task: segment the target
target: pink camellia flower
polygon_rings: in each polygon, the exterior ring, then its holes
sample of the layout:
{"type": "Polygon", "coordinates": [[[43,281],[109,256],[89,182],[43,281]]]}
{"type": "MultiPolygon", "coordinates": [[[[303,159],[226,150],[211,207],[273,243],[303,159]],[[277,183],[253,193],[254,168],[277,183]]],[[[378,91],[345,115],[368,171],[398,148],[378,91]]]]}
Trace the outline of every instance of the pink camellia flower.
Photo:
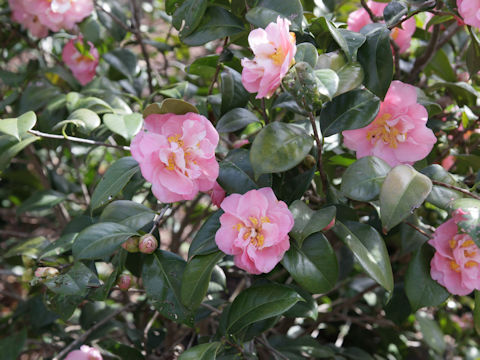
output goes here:
{"type": "Polygon", "coordinates": [[[75,350],[71,352],[66,356],[65,360],[103,360],[103,359],[100,353],[96,348],[90,347],[86,345],[82,345],[79,350],[75,350]]]}
{"type": "Polygon", "coordinates": [[[294,223],[293,216],[284,202],[277,200],[272,188],[262,188],[258,190],[251,190],[243,195],[235,194],[227,196],[220,206],[226,212],[220,216],[221,226],[215,236],[215,241],[220,250],[229,255],[234,255],[234,261],[236,266],[252,274],[269,273],[282,258],[290,246],[288,233],[292,228],[294,223]]]}
{"type": "Polygon", "coordinates": [[[226,193],[224,189],[217,183],[216,181],[211,191],[209,192],[210,194],[213,205],[220,207],[220,206],[226,195],[226,193]]]}
{"type": "Polygon", "coordinates": [[[386,95],[385,100],[381,103],[379,113],[372,123],[363,128],[343,131],[344,141],[345,146],[355,151],[358,159],[367,156],[372,155],[384,160],[391,166],[402,164],[407,164],[411,165],[416,161],[423,159],[428,155],[437,140],[432,130],[426,127],[428,116],[427,110],[421,105],[417,103],[417,93],[415,87],[398,81],[393,81],[386,95]]]}
{"type": "Polygon", "coordinates": [[[293,63],[296,50],[295,34],[289,31],[290,21],[278,17],[276,23],[270,23],[265,29],[256,29],[251,31],[248,37],[249,44],[255,56],[253,60],[245,58],[240,61],[243,67],[242,76],[242,82],[246,90],[252,93],[258,92],[256,98],[270,97],[280,85],[281,81],[293,63]]]}
{"type": "Polygon", "coordinates": [[[215,149],[219,140],[219,136],[216,130],[204,116],[194,113],[180,115],[170,114],[153,114],[146,117],[143,130],[136,135],[131,144],[131,154],[139,162],[143,177],[152,184],[152,192],[161,202],[168,203],[184,200],[192,200],[199,191],[208,191],[212,189],[218,176],[219,166],[215,158],[215,149]]]}
{"type": "Polygon", "coordinates": [[[431,261],[431,277],[445,287],[450,293],[458,295],[466,295],[470,293],[474,290],[480,290],[480,250],[469,235],[459,232],[457,225],[462,219],[464,212],[458,210],[453,214],[453,218],[449,220],[437,228],[429,242],[436,250],[435,254],[431,261]]]}
{"type": "Polygon", "coordinates": [[[457,4],[459,13],[462,17],[465,23],[466,24],[480,29],[480,0],[457,0],[457,4]]]}
{"type": "Polygon", "coordinates": [[[86,85],[95,77],[96,71],[99,61],[99,55],[98,51],[91,42],[88,42],[90,48],[84,55],[77,49],[76,44],[82,44],[83,42],[82,36],[78,38],[70,40],[65,46],[62,53],[62,58],[65,63],[70,69],[75,77],[82,85],[86,85]]]}
{"type": "MultiPolygon", "coordinates": [[[[409,49],[411,40],[416,28],[416,23],[413,17],[401,23],[402,28],[396,27],[391,30],[391,39],[394,40],[399,48],[400,53],[404,53],[409,49]]],[[[349,15],[347,22],[348,26],[347,28],[352,31],[358,32],[366,25],[372,23],[370,16],[364,8],[360,8],[349,15]]],[[[375,16],[383,16],[383,12],[388,3],[379,3],[369,0],[367,4],[375,16]]]]}
{"type": "Polygon", "coordinates": [[[9,4],[12,12],[12,20],[22,25],[29,30],[32,35],[38,38],[45,38],[48,34],[48,27],[41,22],[38,16],[31,7],[27,6],[29,3],[24,0],[9,0],[9,4]]]}

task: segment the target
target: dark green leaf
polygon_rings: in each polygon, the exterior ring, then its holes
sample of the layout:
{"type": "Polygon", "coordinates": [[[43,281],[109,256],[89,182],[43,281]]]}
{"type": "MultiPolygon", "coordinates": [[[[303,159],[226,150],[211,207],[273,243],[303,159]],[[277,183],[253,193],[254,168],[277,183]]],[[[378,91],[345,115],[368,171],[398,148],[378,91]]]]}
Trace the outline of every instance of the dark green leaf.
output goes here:
{"type": "Polygon", "coordinates": [[[255,122],[259,122],[257,116],[250,111],[246,109],[242,108],[234,108],[223,115],[219,120],[216,126],[218,132],[234,132],[241,129],[245,128],[249,124],[255,122]]]}
{"type": "Polygon", "coordinates": [[[173,15],[172,19],[172,23],[178,31],[180,29],[180,37],[182,38],[189,35],[195,30],[202,20],[208,5],[208,0],[185,0],[181,6],[176,9],[173,15]]]}
{"type": "Polygon", "coordinates": [[[406,4],[402,2],[398,1],[391,1],[385,8],[383,12],[384,19],[387,25],[388,26],[396,24],[402,17],[408,13],[408,9],[406,4]]]}
{"type": "Polygon", "coordinates": [[[223,114],[232,109],[237,108],[241,108],[245,107],[247,103],[249,98],[249,94],[244,88],[242,82],[241,75],[236,71],[230,68],[226,67],[221,74],[221,93],[222,97],[221,110],[222,114],[223,114]]]}
{"type": "Polygon", "coordinates": [[[364,74],[363,69],[359,63],[355,62],[343,65],[338,71],[337,69],[337,74],[339,79],[339,83],[337,91],[335,95],[336,96],[346,93],[359,87],[362,83],[364,78],[364,74]]]}
{"type": "Polygon", "coordinates": [[[90,269],[81,262],[76,262],[71,269],[70,269],[64,274],[57,276],[46,281],[45,284],[50,290],[59,295],[70,295],[85,296],[89,286],[95,286],[99,285],[98,279],[90,269]]]}
{"type": "Polygon", "coordinates": [[[418,312],[416,315],[416,319],[419,325],[421,331],[423,335],[423,338],[427,345],[437,353],[441,355],[445,352],[447,346],[444,339],[444,335],[438,324],[434,320],[430,319],[426,313],[422,312],[418,312]]]}
{"type": "Polygon", "coordinates": [[[317,62],[318,56],[318,51],[315,46],[310,43],[302,43],[297,45],[297,50],[295,56],[295,60],[297,63],[300,62],[306,62],[313,68],[314,68],[317,62]]]}
{"type": "Polygon", "coordinates": [[[114,222],[122,224],[134,230],[138,230],[153,221],[155,215],[154,211],[141,204],[132,201],[122,200],[115,201],[106,206],[100,217],[100,221],[105,222],[114,222]]]}
{"type": "Polygon", "coordinates": [[[463,211],[462,220],[457,225],[466,233],[471,236],[477,245],[480,246],[480,201],[475,199],[467,198],[462,198],[454,201],[452,205],[453,210],[459,209],[463,211]]]}
{"type": "Polygon", "coordinates": [[[110,52],[103,55],[102,58],[114,68],[122,74],[131,81],[132,81],[136,71],[137,62],[137,58],[135,54],[131,51],[122,47],[121,49],[115,49],[110,52]]]}
{"type": "Polygon", "coordinates": [[[169,99],[162,100],[162,103],[154,103],[147,106],[143,112],[143,116],[145,119],[148,115],[155,114],[165,114],[172,113],[178,115],[183,115],[190,112],[198,113],[198,109],[194,106],[182,100],[178,99],[169,99]]]}
{"type": "Polygon", "coordinates": [[[197,233],[194,238],[189,248],[188,257],[192,258],[193,256],[210,254],[219,250],[215,242],[215,235],[217,231],[220,227],[220,223],[219,219],[223,212],[222,210],[218,210],[209,217],[202,226],[197,233]]]}
{"type": "Polygon", "coordinates": [[[211,342],[202,344],[193,347],[182,353],[178,359],[181,360],[215,360],[218,349],[222,344],[219,342],[211,342]]]}
{"type": "Polygon", "coordinates": [[[27,329],[25,328],[20,332],[6,337],[0,340],[0,351],[3,360],[17,360],[19,356],[23,349],[25,342],[27,338],[27,329]]]}
{"type": "Polygon", "coordinates": [[[140,131],[143,123],[143,118],[141,114],[136,113],[132,114],[121,114],[123,115],[115,114],[108,114],[104,115],[103,120],[104,124],[113,132],[120,135],[127,140],[129,140],[140,131]]]}
{"type": "Polygon", "coordinates": [[[0,120],[0,133],[2,133],[16,137],[20,141],[23,135],[34,127],[36,123],[37,119],[35,113],[32,111],[30,111],[17,118],[12,118],[0,120]]]}
{"type": "Polygon", "coordinates": [[[277,17],[280,16],[291,21],[291,28],[294,30],[302,30],[303,10],[302,3],[298,0],[291,0],[287,1],[279,0],[261,0],[257,5],[257,6],[249,10],[246,15],[246,19],[255,26],[265,28],[269,23],[277,21],[277,17]]]}
{"type": "Polygon", "coordinates": [[[45,190],[36,192],[30,197],[23,202],[17,209],[17,214],[21,214],[25,212],[32,211],[37,211],[51,208],[65,200],[66,196],[65,194],[52,190],[45,190]]]}
{"type": "Polygon", "coordinates": [[[294,219],[294,226],[291,231],[291,234],[301,247],[303,240],[313,234],[323,230],[326,227],[335,219],[336,209],[334,206],[326,207],[316,211],[310,209],[303,201],[297,200],[290,205],[289,209],[293,215],[294,219]]]}
{"type": "Polygon", "coordinates": [[[0,135],[0,173],[4,171],[9,165],[12,158],[15,156],[26,147],[32,143],[41,139],[35,136],[29,136],[25,138],[19,142],[16,138],[10,135],[0,135]]]}

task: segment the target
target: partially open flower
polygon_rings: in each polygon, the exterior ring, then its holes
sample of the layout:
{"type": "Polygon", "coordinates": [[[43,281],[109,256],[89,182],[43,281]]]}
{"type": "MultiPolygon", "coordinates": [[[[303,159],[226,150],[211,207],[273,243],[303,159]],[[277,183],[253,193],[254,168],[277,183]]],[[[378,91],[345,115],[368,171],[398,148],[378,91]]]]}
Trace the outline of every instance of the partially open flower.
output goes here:
{"type": "Polygon", "coordinates": [[[117,282],[118,287],[122,290],[125,291],[126,291],[131,287],[133,283],[132,276],[128,274],[121,274],[118,279],[117,282]]]}
{"type": "Polygon", "coordinates": [[[86,85],[95,77],[97,68],[99,61],[99,54],[97,50],[91,42],[88,42],[89,48],[88,50],[84,45],[82,37],[70,41],[65,46],[62,53],[62,59],[72,72],[75,77],[82,85],[86,85]]]}
{"type": "Polygon", "coordinates": [[[141,253],[150,254],[154,252],[158,247],[158,242],[156,238],[151,234],[146,234],[141,237],[139,241],[139,249],[141,253]]]}
{"type": "Polygon", "coordinates": [[[86,345],[82,345],[79,350],[75,350],[70,352],[65,358],[65,360],[103,360],[102,356],[98,350],[92,347],[90,347],[86,345]]]}

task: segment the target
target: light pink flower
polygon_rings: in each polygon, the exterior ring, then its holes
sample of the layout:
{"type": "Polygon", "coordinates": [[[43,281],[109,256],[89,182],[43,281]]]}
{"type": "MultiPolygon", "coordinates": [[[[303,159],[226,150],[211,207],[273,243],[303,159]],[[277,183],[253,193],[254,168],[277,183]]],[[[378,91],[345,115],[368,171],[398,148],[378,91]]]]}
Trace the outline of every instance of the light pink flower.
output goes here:
{"type": "Polygon", "coordinates": [[[226,195],[226,193],[224,189],[217,183],[216,181],[211,191],[209,192],[210,194],[213,205],[220,207],[220,206],[226,195]]]}
{"type": "Polygon", "coordinates": [[[243,67],[242,76],[242,82],[246,90],[252,93],[258,92],[256,98],[270,97],[280,85],[282,79],[288,71],[290,67],[294,62],[294,58],[296,51],[295,34],[289,31],[290,21],[278,17],[276,23],[270,23],[265,29],[256,29],[251,31],[248,37],[249,44],[255,56],[253,60],[245,58],[241,61],[243,67]]]}
{"type": "Polygon", "coordinates": [[[470,25],[477,28],[480,28],[480,0],[457,0],[457,4],[459,13],[462,17],[466,25],[470,25]]]}
{"type": "MultiPolygon", "coordinates": [[[[401,23],[402,28],[397,27],[391,30],[391,39],[394,40],[399,48],[400,53],[404,53],[409,49],[411,40],[416,28],[416,23],[413,17],[401,23]]],[[[352,31],[358,32],[366,25],[372,23],[371,19],[366,10],[363,7],[351,13],[347,21],[348,29],[352,31]]],[[[370,0],[367,4],[373,12],[375,16],[383,16],[383,11],[388,4],[375,2],[370,0]]]]}
{"type": "Polygon", "coordinates": [[[96,348],[90,347],[86,345],[82,345],[79,350],[75,350],[71,352],[66,356],[65,360],[103,360],[103,359],[100,353],[96,348]]]}
{"type": "Polygon", "coordinates": [[[86,85],[95,77],[96,71],[99,61],[99,55],[98,51],[91,42],[88,42],[89,47],[88,54],[81,54],[74,44],[83,42],[82,36],[78,38],[70,40],[65,46],[62,53],[62,59],[72,72],[75,77],[82,85],[86,85]]]}
{"type": "Polygon", "coordinates": [[[462,219],[463,211],[456,211],[452,219],[449,220],[437,228],[429,242],[436,250],[435,254],[431,261],[431,277],[445,287],[451,293],[457,295],[466,295],[470,293],[474,290],[480,290],[480,250],[469,235],[459,232],[457,225],[462,219]]]}
{"type": "Polygon", "coordinates": [[[220,206],[225,212],[220,218],[221,226],[215,236],[216,243],[220,250],[229,255],[234,255],[234,261],[236,266],[252,274],[269,273],[282,258],[290,246],[288,233],[292,228],[294,223],[293,216],[284,202],[277,200],[272,188],[262,188],[258,190],[251,190],[243,195],[235,194],[227,196],[220,206]]]}
{"type": "Polygon", "coordinates": [[[427,110],[421,105],[417,103],[417,93],[415,87],[398,81],[393,81],[386,95],[385,99],[381,104],[379,112],[375,120],[364,128],[343,131],[344,145],[355,152],[358,159],[367,156],[372,155],[384,160],[391,166],[402,164],[411,164],[426,157],[430,152],[437,140],[432,130],[426,127],[428,116],[427,110]]]}
{"type": "Polygon", "coordinates": [[[9,4],[12,12],[12,20],[20,24],[30,31],[32,35],[38,38],[45,38],[48,34],[48,27],[41,22],[37,14],[31,10],[34,10],[25,5],[28,5],[27,1],[23,0],[9,0],[9,4]]]}
{"type": "Polygon", "coordinates": [[[131,144],[131,154],[139,162],[143,177],[152,184],[152,192],[161,202],[168,203],[184,200],[192,200],[199,191],[208,191],[212,189],[218,176],[219,166],[215,158],[215,149],[219,140],[219,136],[216,130],[204,116],[193,113],[183,115],[170,114],[151,114],[145,120],[144,129],[137,134],[131,144]]]}

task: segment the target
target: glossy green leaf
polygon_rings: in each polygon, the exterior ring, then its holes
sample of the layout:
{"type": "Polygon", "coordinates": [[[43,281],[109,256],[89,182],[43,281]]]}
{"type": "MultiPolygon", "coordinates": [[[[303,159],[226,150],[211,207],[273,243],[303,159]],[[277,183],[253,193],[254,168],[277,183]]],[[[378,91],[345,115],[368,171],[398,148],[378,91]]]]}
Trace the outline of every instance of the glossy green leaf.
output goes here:
{"type": "Polygon", "coordinates": [[[67,119],[56,124],[53,129],[60,129],[68,124],[73,124],[83,134],[89,134],[98,127],[100,126],[101,120],[97,113],[91,110],[85,108],[81,108],[74,111],[69,115],[67,119]]]}
{"type": "Polygon", "coordinates": [[[379,158],[368,156],[358,160],[347,168],[342,178],[341,191],[349,198],[359,201],[370,201],[375,199],[380,193],[381,186],[384,180],[391,168],[386,162],[379,158]]]}
{"type": "Polygon", "coordinates": [[[227,333],[234,334],[239,332],[249,324],[276,316],[280,315],[292,307],[296,303],[303,300],[299,294],[289,287],[274,283],[267,284],[251,287],[241,292],[235,299],[232,304],[228,313],[227,322],[227,333]]]}
{"type": "Polygon", "coordinates": [[[5,337],[0,340],[0,351],[2,355],[2,360],[16,360],[20,358],[19,356],[22,352],[25,343],[27,339],[27,329],[25,328],[19,332],[12,335],[10,331],[7,337],[5,337]]]}
{"type": "Polygon", "coordinates": [[[181,303],[181,283],[186,263],[181,257],[173,253],[161,250],[157,250],[156,252],[146,258],[142,270],[142,277],[147,296],[158,312],[169,319],[192,326],[194,321],[192,313],[181,303]]]}
{"type": "Polygon", "coordinates": [[[320,125],[324,136],[330,136],[345,130],[351,130],[365,127],[373,121],[378,113],[380,106],[380,101],[378,97],[366,90],[359,89],[348,92],[336,97],[323,108],[320,117],[320,125]]]}
{"type": "Polygon", "coordinates": [[[479,290],[475,290],[474,295],[475,300],[474,309],[474,326],[477,333],[478,334],[480,334],[480,292],[479,290]]]}
{"type": "Polygon", "coordinates": [[[444,302],[450,295],[440,284],[431,278],[430,271],[430,264],[434,251],[428,244],[424,244],[420,249],[415,252],[409,264],[405,277],[405,290],[413,311],[415,311],[423,307],[433,306],[437,306],[444,302]]]}
{"type": "Polygon", "coordinates": [[[223,212],[222,210],[219,210],[214,213],[206,220],[193,239],[191,244],[189,248],[188,257],[192,258],[193,256],[210,254],[219,250],[215,242],[215,235],[217,231],[220,227],[220,223],[219,219],[223,212]]]}
{"type": "Polygon", "coordinates": [[[297,50],[295,56],[295,62],[307,62],[310,66],[314,68],[317,62],[318,56],[318,51],[314,45],[306,42],[307,43],[301,43],[297,45],[297,50]]]}
{"type": "Polygon", "coordinates": [[[184,271],[181,286],[181,302],[188,308],[194,310],[199,307],[205,296],[206,295],[210,280],[214,266],[223,258],[224,253],[219,251],[205,255],[198,255],[189,260],[184,271]]]}
{"type": "Polygon", "coordinates": [[[51,208],[61,203],[66,199],[66,195],[62,193],[52,190],[45,190],[36,192],[30,197],[23,202],[17,209],[17,214],[21,214],[30,211],[37,211],[51,208]]]}
{"type": "Polygon", "coordinates": [[[366,39],[365,35],[355,32],[346,29],[338,28],[331,22],[325,19],[325,21],[329,31],[333,38],[344,52],[350,62],[356,61],[358,49],[365,43],[366,39]]]}
{"type": "Polygon", "coordinates": [[[318,92],[329,100],[331,100],[338,91],[339,82],[339,78],[336,72],[330,69],[320,69],[314,71],[316,77],[318,81],[318,92]]]}
{"type": "Polygon", "coordinates": [[[222,343],[215,341],[217,342],[211,342],[197,345],[187,350],[181,354],[178,360],[216,360],[216,354],[218,350],[222,343]]]}
{"type": "MultiPolygon", "coordinates": [[[[432,190],[428,196],[426,201],[431,203],[436,206],[447,210],[450,206],[454,200],[461,198],[465,195],[457,191],[441,186],[433,184],[432,190]]],[[[462,187],[457,182],[453,176],[449,173],[440,165],[436,164],[433,164],[428,166],[420,171],[423,174],[427,176],[431,179],[455,186],[462,187]]]]}
{"type": "MultiPolygon", "coordinates": [[[[315,339],[309,336],[302,336],[297,338],[293,338],[285,336],[277,336],[279,335],[268,338],[269,342],[274,348],[280,351],[290,360],[297,360],[304,359],[307,354],[309,358],[318,359],[335,359],[335,353],[333,349],[326,345],[322,345],[315,339]]],[[[360,358],[357,359],[351,358],[355,360],[365,360],[360,358]]]]}
{"type": "Polygon", "coordinates": [[[369,276],[382,286],[389,292],[393,291],[394,284],[393,279],[393,275],[388,252],[383,239],[379,233],[372,227],[368,225],[350,221],[343,223],[337,220],[333,230],[345,243],[350,249],[359,263],[369,276]]]}
{"type": "Polygon", "coordinates": [[[362,84],[364,77],[364,73],[363,69],[360,64],[356,62],[344,64],[340,69],[337,70],[337,75],[339,79],[338,89],[335,95],[336,96],[343,94],[358,88],[362,84]]]}
{"type": "Polygon", "coordinates": [[[198,113],[198,109],[191,104],[179,99],[168,98],[162,101],[162,103],[154,103],[147,106],[143,112],[143,116],[145,119],[148,115],[155,114],[165,114],[172,113],[178,115],[183,115],[190,112],[198,113]]]}
{"type": "Polygon", "coordinates": [[[172,18],[172,23],[178,31],[180,29],[180,37],[182,38],[194,32],[202,20],[208,5],[208,0],[185,0],[175,11],[172,18]]]}
{"type": "Polygon", "coordinates": [[[306,133],[303,129],[294,125],[277,122],[268,125],[256,136],[251,148],[250,154],[250,158],[256,177],[262,174],[269,173],[283,172],[292,168],[300,163],[310,151],[313,145],[313,138],[306,133]]]}
{"type": "Polygon", "coordinates": [[[14,157],[27,146],[40,139],[35,136],[28,136],[20,141],[16,138],[10,135],[0,135],[0,173],[7,169],[13,157],[14,157]]]}
{"type": "Polygon", "coordinates": [[[454,201],[452,205],[452,209],[459,209],[463,211],[462,220],[457,225],[466,233],[471,236],[477,245],[480,246],[480,201],[475,199],[469,198],[462,198],[454,201]]]}
{"type": "Polygon", "coordinates": [[[101,206],[118,194],[126,185],[129,181],[139,170],[139,163],[131,157],[123,157],[111,165],[107,170],[94,191],[91,201],[90,207],[92,211],[101,206]]]}
{"type": "Polygon", "coordinates": [[[309,318],[313,320],[317,320],[319,311],[318,310],[318,306],[317,302],[309,292],[298,286],[294,285],[290,285],[293,289],[299,293],[299,295],[306,301],[299,301],[291,308],[284,313],[284,316],[289,317],[296,317],[309,318]]]}
{"type": "Polygon", "coordinates": [[[41,236],[36,236],[38,237],[33,237],[22,242],[17,244],[9,249],[3,256],[6,258],[14,256],[19,256],[17,255],[25,256],[36,259],[40,253],[48,246],[49,242],[45,237],[41,236]]]}
{"type": "Polygon", "coordinates": [[[208,42],[237,34],[246,30],[242,21],[230,12],[219,6],[210,6],[205,13],[202,20],[197,29],[189,35],[182,38],[183,43],[192,46],[202,45],[208,42]]]}
{"type": "Polygon", "coordinates": [[[336,209],[334,206],[329,206],[316,211],[310,209],[302,200],[296,200],[291,204],[289,208],[294,218],[294,226],[291,231],[291,234],[301,247],[302,246],[303,240],[313,234],[323,230],[326,227],[335,219],[336,209]]]}
{"type": "Polygon", "coordinates": [[[385,233],[400,223],[406,218],[425,201],[432,189],[432,183],[430,179],[424,175],[418,172],[412,167],[408,165],[399,165],[390,171],[386,177],[381,188],[380,195],[380,214],[383,230],[385,233]]]}
{"type": "Polygon", "coordinates": [[[437,322],[429,318],[427,314],[423,312],[418,312],[415,317],[419,325],[420,330],[423,335],[423,339],[429,347],[439,354],[443,354],[446,350],[447,346],[444,339],[444,335],[437,322]]]}
{"type": "Polygon", "coordinates": [[[39,258],[44,258],[52,256],[57,256],[71,250],[74,241],[79,233],[68,233],[64,234],[55,241],[51,243],[43,249],[39,258]]]}
{"type": "Polygon", "coordinates": [[[12,118],[0,120],[0,133],[2,133],[16,137],[20,141],[22,136],[23,135],[34,127],[37,121],[36,114],[32,111],[30,111],[17,118],[12,118]]]}
{"type": "Polygon", "coordinates": [[[108,63],[120,73],[124,75],[128,80],[132,81],[134,77],[136,72],[137,62],[137,58],[135,54],[131,51],[125,48],[119,48],[102,55],[102,59],[108,63]]]}
{"type": "Polygon", "coordinates": [[[65,274],[59,275],[46,281],[45,284],[50,290],[59,295],[75,295],[82,296],[86,295],[89,286],[94,286],[99,285],[98,279],[90,269],[81,262],[76,262],[71,269],[68,270],[65,274]]]}
{"type": "Polygon", "coordinates": [[[396,24],[402,17],[408,13],[408,8],[406,4],[402,2],[398,1],[391,1],[385,8],[383,12],[384,19],[387,25],[388,26],[396,24]]]}
{"type": "Polygon", "coordinates": [[[338,268],[336,256],[330,244],[324,235],[320,233],[315,233],[304,240],[301,249],[295,244],[291,244],[291,247],[284,256],[282,263],[289,273],[300,286],[312,293],[325,293],[334,287],[338,276],[338,268]]]}
{"type": "Polygon", "coordinates": [[[468,70],[472,77],[480,71],[480,41],[477,35],[472,31],[470,27],[469,28],[471,37],[471,41],[466,53],[466,62],[468,70]]]}
{"type": "Polygon", "coordinates": [[[301,30],[302,26],[303,12],[303,8],[300,0],[291,0],[287,1],[279,0],[260,0],[256,6],[247,12],[246,17],[247,21],[256,26],[264,28],[271,22],[276,22],[278,16],[291,20],[291,29],[296,30],[301,30]]]}
{"type": "Polygon", "coordinates": [[[123,200],[118,200],[107,205],[100,216],[100,221],[105,222],[115,222],[126,226],[134,230],[138,230],[142,228],[146,225],[152,222],[155,216],[155,212],[143,205],[133,201],[123,200]]]}
{"type": "Polygon", "coordinates": [[[221,85],[220,87],[222,99],[221,106],[221,111],[223,115],[230,110],[237,108],[241,108],[245,107],[248,101],[249,97],[249,93],[244,88],[242,83],[241,74],[235,70],[225,66],[224,71],[220,74],[221,81],[221,85]]]}
{"type": "Polygon", "coordinates": [[[366,42],[360,48],[358,52],[358,60],[362,66],[364,71],[364,85],[373,93],[383,100],[390,86],[393,76],[393,57],[390,42],[390,32],[384,25],[378,24],[370,24],[361,29],[361,33],[366,36],[366,42]]]}
{"type": "Polygon", "coordinates": [[[216,125],[217,131],[221,133],[233,132],[245,128],[249,123],[259,122],[259,120],[255,114],[248,110],[243,108],[234,108],[223,115],[219,120],[216,125]]]}
{"type": "Polygon", "coordinates": [[[127,114],[123,115],[113,114],[108,114],[104,115],[103,120],[104,124],[113,132],[120,135],[127,140],[131,139],[135,135],[139,132],[142,127],[143,122],[143,118],[141,114],[136,113],[132,114],[127,114]]]}
{"type": "Polygon", "coordinates": [[[73,254],[76,259],[98,259],[109,255],[119,248],[122,243],[132,236],[138,235],[134,230],[124,225],[111,222],[102,222],[89,226],[79,233],[72,247],[73,254]]]}

